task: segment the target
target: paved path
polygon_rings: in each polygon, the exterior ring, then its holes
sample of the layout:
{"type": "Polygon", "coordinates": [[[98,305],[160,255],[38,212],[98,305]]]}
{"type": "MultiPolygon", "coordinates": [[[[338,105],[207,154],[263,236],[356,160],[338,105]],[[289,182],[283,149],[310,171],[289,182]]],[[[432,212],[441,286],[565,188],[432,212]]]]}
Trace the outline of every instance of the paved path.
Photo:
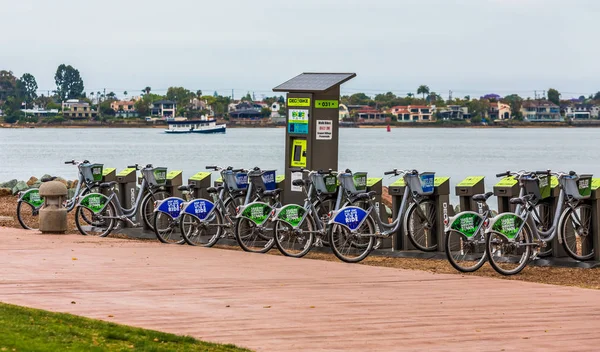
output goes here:
{"type": "Polygon", "coordinates": [[[76,314],[126,324],[181,334],[188,334],[209,341],[232,343],[260,351],[495,351],[556,350],[597,351],[600,347],[600,291],[493,279],[441,274],[273,256],[214,249],[161,245],[157,243],[69,236],[48,236],[0,227],[0,301],[50,310],[76,314]]]}

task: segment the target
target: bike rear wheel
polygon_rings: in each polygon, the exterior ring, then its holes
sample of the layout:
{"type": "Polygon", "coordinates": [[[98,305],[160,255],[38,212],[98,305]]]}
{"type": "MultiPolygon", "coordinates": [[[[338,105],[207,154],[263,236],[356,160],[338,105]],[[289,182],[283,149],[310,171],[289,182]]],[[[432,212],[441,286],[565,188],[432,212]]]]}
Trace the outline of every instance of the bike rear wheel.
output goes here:
{"type": "Polygon", "coordinates": [[[411,203],[407,209],[404,224],[404,233],[406,234],[413,246],[422,251],[427,252],[431,252],[436,251],[438,247],[435,230],[436,210],[435,203],[430,200],[426,200],[418,204],[416,203],[411,203]]]}
{"type": "Polygon", "coordinates": [[[246,218],[240,218],[236,221],[234,234],[237,241],[241,248],[246,252],[261,253],[266,253],[275,245],[274,232],[274,223],[268,220],[264,225],[260,226],[246,218]]]}
{"type": "Polygon", "coordinates": [[[223,218],[219,210],[215,209],[209,218],[203,221],[189,214],[182,214],[180,221],[180,233],[186,243],[193,246],[213,247],[219,240],[222,236],[223,226],[223,218]]]}
{"type": "Polygon", "coordinates": [[[145,226],[154,231],[154,218],[155,214],[154,209],[154,205],[156,201],[161,201],[171,196],[167,191],[158,191],[153,193],[148,193],[144,198],[141,204],[141,212],[143,220],[145,226]]]}
{"type": "Polygon", "coordinates": [[[314,221],[310,215],[307,215],[296,231],[291,225],[279,220],[274,222],[275,235],[274,233],[275,242],[280,252],[286,256],[300,258],[309,253],[314,243],[314,234],[315,228],[314,221]]]}
{"type": "Polygon", "coordinates": [[[527,222],[518,234],[514,242],[510,242],[506,237],[497,233],[493,232],[488,233],[486,240],[486,244],[489,263],[498,273],[508,276],[517,274],[525,268],[530,260],[532,248],[532,238],[531,231],[527,222]]]}
{"type": "Polygon", "coordinates": [[[160,242],[167,244],[182,244],[186,242],[181,235],[179,224],[179,220],[171,217],[168,213],[157,211],[154,217],[153,222],[154,231],[157,238],[160,242]]]}
{"type": "Polygon", "coordinates": [[[582,261],[592,259],[594,255],[592,225],[592,207],[586,204],[581,204],[573,209],[569,208],[565,211],[561,217],[561,223],[559,224],[560,234],[562,237],[563,246],[568,255],[577,260],[582,261]]]}
{"type": "Polygon", "coordinates": [[[76,226],[80,233],[87,236],[105,237],[109,235],[118,221],[115,217],[116,215],[116,211],[114,206],[111,201],[101,212],[96,214],[84,207],[80,206],[76,206],[75,219],[76,226]]]}
{"type": "Polygon", "coordinates": [[[457,231],[452,230],[446,233],[445,242],[446,255],[451,265],[457,270],[461,272],[473,272],[481,268],[487,259],[485,237],[480,233],[475,234],[470,240],[461,233],[457,231]]]}
{"type": "Polygon", "coordinates": [[[329,241],[332,251],[336,257],[345,262],[350,263],[356,263],[365,259],[371,251],[375,242],[375,236],[372,235],[376,232],[376,227],[374,222],[369,215],[358,230],[354,233],[344,226],[333,224],[329,230],[329,241]]]}
{"type": "Polygon", "coordinates": [[[20,224],[24,229],[31,230],[39,230],[39,209],[37,209],[33,206],[23,201],[19,201],[17,205],[17,209],[16,210],[17,214],[17,218],[20,224]]]}

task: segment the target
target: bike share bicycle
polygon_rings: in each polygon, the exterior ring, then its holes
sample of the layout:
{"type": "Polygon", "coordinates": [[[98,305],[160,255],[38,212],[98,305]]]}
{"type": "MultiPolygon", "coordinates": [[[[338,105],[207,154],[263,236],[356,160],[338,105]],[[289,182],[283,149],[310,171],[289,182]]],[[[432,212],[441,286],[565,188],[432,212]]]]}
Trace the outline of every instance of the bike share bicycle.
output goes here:
{"type": "Polygon", "coordinates": [[[139,227],[140,223],[134,223],[139,211],[145,225],[153,231],[154,215],[154,205],[156,201],[163,200],[169,197],[169,193],[165,191],[163,186],[166,181],[166,168],[154,167],[150,164],[142,168],[137,164],[128,168],[141,170],[142,180],[136,199],[131,209],[123,208],[113,188],[118,183],[114,181],[100,184],[99,188],[108,190],[108,196],[100,193],[91,193],[80,199],[76,207],[75,222],[78,229],[82,235],[106,237],[122,223],[126,222],[133,227],[139,227]],[[92,219],[89,223],[81,220],[86,218],[92,219]]]}
{"type": "Polygon", "coordinates": [[[535,185],[541,175],[549,179],[552,175],[558,179],[560,190],[557,206],[551,227],[547,230],[539,230],[534,221],[533,214],[537,199],[541,198],[541,194],[535,191],[520,197],[512,198],[510,203],[522,206],[518,211],[502,213],[492,219],[486,229],[486,244],[490,265],[499,273],[503,275],[513,275],[519,273],[529,262],[537,257],[537,249],[544,247],[557,236],[568,255],[577,260],[587,260],[592,258],[594,254],[591,229],[592,217],[592,211],[591,206],[582,202],[591,196],[591,175],[583,175],[579,176],[573,171],[568,173],[544,171],[538,171],[522,178],[523,181],[535,185]]]}
{"type": "MultiPolygon", "coordinates": [[[[340,260],[351,263],[359,262],[368,256],[374,246],[375,238],[379,239],[388,238],[398,231],[402,225],[405,233],[416,248],[425,251],[435,251],[438,244],[432,241],[436,217],[436,209],[435,204],[428,196],[434,193],[434,173],[428,172],[420,173],[416,170],[394,170],[383,173],[388,175],[398,176],[402,175],[407,188],[399,206],[398,215],[390,224],[382,220],[380,215],[374,211],[376,207],[373,201],[374,192],[358,194],[358,198],[368,203],[367,210],[357,206],[350,206],[341,208],[333,214],[329,224],[342,225],[335,231],[329,230],[330,244],[333,252],[340,260]],[[385,229],[381,233],[380,229],[385,229]]],[[[341,183],[348,188],[352,188],[351,175],[341,173],[338,177],[341,183]]]]}
{"type": "MultiPolygon", "coordinates": [[[[103,164],[91,164],[88,160],[80,161],[71,160],[64,163],[78,166],[78,179],[76,188],[73,197],[67,200],[65,206],[68,212],[74,209],[78,198],[90,193],[95,193],[99,191],[98,186],[103,177],[102,172],[103,168],[103,164]]],[[[18,196],[19,198],[16,211],[18,220],[20,224],[24,229],[35,230],[39,229],[39,211],[45,200],[39,195],[39,189],[31,189],[23,192],[19,192],[18,196]]],[[[46,182],[56,179],[56,177],[43,178],[41,181],[46,182]]]]}

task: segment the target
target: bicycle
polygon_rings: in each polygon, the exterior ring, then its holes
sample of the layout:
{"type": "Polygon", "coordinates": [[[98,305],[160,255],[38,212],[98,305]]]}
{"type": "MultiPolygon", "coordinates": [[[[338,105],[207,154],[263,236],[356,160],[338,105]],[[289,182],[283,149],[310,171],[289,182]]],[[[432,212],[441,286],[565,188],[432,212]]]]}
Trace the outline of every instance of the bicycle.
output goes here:
{"type": "Polygon", "coordinates": [[[213,247],[221,238],[234,237],[232,231],[227,231],[233,228],[236,208],[245,202],[246,194],[252,194],[252,189],[248,189],[248,172],[243,169],[234,169],[230,166],[226,168],[215,166],[206,166],[206,169],[220,172],[223,182],[223,186],[209,187],[206,191],[213,196],[213,201],[205,199],[197,199],[184,203],[181,208],[181,220],[178,225],[182,237],[187,244],[196,246],[213,247]]]}
{"type": "MultiPolygon", "coordinates": [[[[89,193],[93,193],[99,190],[98,186],[102,178],[102,174],[103,164],[91,164],[88,160],[80,161],[71,160],[64,163],[78,166],[78,179],[76,188],[73,197],[67,200],[64,204],[68,212],[72,211],[77,203],[77,199],[89,193]]],[[[44,199],[39,195],[39,189],[31,189],[23,192],[19,192],[18,196],[19,198],[16,211],[18,220],[20,224],[24,229],[35,230],[39,229],[39,211],[44,203],[44,199]]],[[[41,179],[42,182],[47,182],[56,179],[55,177],[41,179]]]]}
{"type": "Polygon", "coordinates": [[[548,230],[544,231],[537,228],[532,215],[536,202],[536,198],[541,198],[540,194],[536,191],[510,200],[511,204],[521,205],[519,211],[514,213],[508,212],[500,214],[491,219],[486,229],[486,248],[489,255],[489,261],[494,270],[503,275],[513,275],[522,271],[529,262],[537,257],[536,248],[545,247],[547,242],[552,241],[558,234],[558,240],[563,246],[568,255],[577,260],[587,260],[593,257],[594,253],[591,228],[592,214],[591,206],[581,201],[591,196],[591,175],[578,175],[572,171],[568,173],[544,171],[537,171],[521,179],[533,185],[542,174],[548,179],[554,175],[559,181],[560,192],[552,225],[548,230]]]}
{"type": "MultiPolygon", "coordinates": [[[[461,212],[452,217],[444,220],[445,230],[445,252],[448,260],[455,269],[461,272],[473,272],[479,269],[487,260],[487,256],[484,224],[492,218],[493,214],[486,202],[488,198],[492,196],[493,192],[475,195],[472,199],[478,203],[478,212],[468,211],[461,212]]],[[[550,217],[550,204],[543,202],[544,195],[549,195],[549,184],[547,178],[540,179],[541,184],[532,184],[524,179],[532,172],[520,171],[518,172],[508,172],[508,176],[514,178],[519,185],[519,196],[535,192],[536,187],[540,188],[540,198],[534,199],[537,203],[532,213],[537,228],[542,229],[551,227],[548,224],[550,217]]],[[[552,249],[538,251],[538,257],[551,255],[552,249]]],[[[498,177],[507,176],[507,173],[500,173],[498,177]]],[[[517,214],[520,210],[520,205],[517,205],[517,214]]]]}
{"type": "Polygon", "coordinates": [[[153,231],[154,205],[156,200],[164,200],[170,196],[168,192],[164,191],[163,186],[166,180],[166,168],[154,168],[150,163],[143,168],[137,164],[129,167],[136,170],[141,170],[142,180],[140,188],[136,199],[131,209],[123,208],[113,188],[118,183],[114,181],[100,184],[99,187],[108,191],[108,196],[100,193],[91,193],[81,198],[77,204],[75,216],[75,222],[79,231],[82,235],[106,237],[124,221],[133,227],[139,227],[140,223],[133,223],[139,211],[141,211],[141,216],[144,224],[153,231]],[[89,223],[83,224],[80,218],[88,217],[93,220],[89,223]]]}
{"type": "MultiPolygon", "coordinates": [[[[350,206],[344,207],[333,213],[329,223],[341,225],[337,231],[329,231],[330,246],[336,257],[345,262],[354,263],[362,261],[373,250],[375,239],[388,238],[398,231],[402,224],[405,233],[413,245],[417,248],[424,251],[433,251],[437,250],[437,244],[432,240],[436,216],[436,210],[435,203],[427,197],[434,192],[434,173],[428,172],[419,174],[418,170],[395,170],[385,172],[384,175],[403,176],[406,187],[396,218],[389,224],[383,222],[379,213],[372,214],[376,208],[373,202],[374,192],[362,193],[357,196],[358,200],[363,200],[368,205],[366,210],[357,206],[350,206]],[[380,227],[383,231],[379,231],[380,227]]],[[[353,186],[347,174],[341,174],[337,176],[346,188],[353,186]]]]}
{"type": "Polygon", "coordinates": [[[337,172],[330,171],[313,171],[302,169],[293,169],[292,172],[302,172],[308,174],[308,180],[299,179],[291,181],[293,186],[301,187],[306,197],[303,206],[292,204],[286,205],[281,208],[277,209],[272,219],[275,230],[275,243],[281,253],[287,256],[298,258],[305,256],[314,247],[321,247],[329,243],[323,240],[327,237],[328,222],[331,212],[354,202],[353,195],[337,183],[337,172]],[[345,203],[341,205],[344,199],[345,203]]]}
{"type": "Polygon", "coordinates": [[[159,241],[166,244],[181,244],[185,243],[185,239],[180,234],[180,226],[182,209],[182,205],[192,200],[190,194],[194,191],[195,187],[194,185],[183,185],[178,187],[178,190],[184,192],[184,197],[185,199],[177,197],[170,197],[163,200],[154,202],[154,214],[155,212],[153,223],[154,233],[159,241]],[[172,236],[176,233],[178,236],[172,236]]]}

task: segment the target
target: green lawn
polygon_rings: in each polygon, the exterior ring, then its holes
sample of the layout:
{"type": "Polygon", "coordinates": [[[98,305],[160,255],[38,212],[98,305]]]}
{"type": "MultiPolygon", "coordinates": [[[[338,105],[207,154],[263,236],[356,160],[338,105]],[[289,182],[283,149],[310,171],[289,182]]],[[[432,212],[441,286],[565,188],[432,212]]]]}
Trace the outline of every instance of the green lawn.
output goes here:
{"type": "Polygon", "coordinates": [[[187,336],[179,336],[155,331],[136,328],[60,313],[55,313],[0,303],[0,351],[104,351],[185,351],[230,352],[249,351],[232,345],[221,345],[203,342],[187,336]]]}

